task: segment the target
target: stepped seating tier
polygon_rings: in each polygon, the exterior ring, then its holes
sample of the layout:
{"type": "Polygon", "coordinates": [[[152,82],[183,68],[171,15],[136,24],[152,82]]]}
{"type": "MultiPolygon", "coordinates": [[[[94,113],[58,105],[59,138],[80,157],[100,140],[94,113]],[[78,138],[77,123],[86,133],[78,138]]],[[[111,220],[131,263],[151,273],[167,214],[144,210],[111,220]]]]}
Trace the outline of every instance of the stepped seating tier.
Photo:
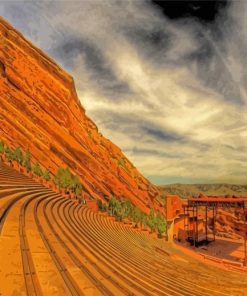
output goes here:
{"type": "Polygon", "coordinates": [[[105,295],[110,296],[135,295],[139,296],[144,295],[179,296],[220,295],[247,296],[247,280],[245,274],[219,269],[213,266],[208,266],[188,256],[162,240],[155,239],[135,229],[130,225],[125,225],[94,211],[76,201],[62,196],[48,189],[0,162],[0,283],[0,295],[49,295],[105,295]]]}

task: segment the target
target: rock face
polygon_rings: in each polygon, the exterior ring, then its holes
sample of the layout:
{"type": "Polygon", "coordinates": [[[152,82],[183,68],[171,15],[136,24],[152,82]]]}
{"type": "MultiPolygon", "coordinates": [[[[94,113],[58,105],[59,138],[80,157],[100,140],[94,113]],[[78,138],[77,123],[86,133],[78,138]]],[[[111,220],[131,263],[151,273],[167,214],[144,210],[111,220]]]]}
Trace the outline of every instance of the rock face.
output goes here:
{"type": "Polygon", "coordinates": [[[19,146],[25,150],[29,149],[34,159],[39,161],[43,167],[47,168],[54,174],[59,166],[69,166],[73,172],[79,175],[85,190],[94,198],[102,199],[113,196],[128,198],[143,211],[148,212],[150,207],[161,208],[155,197],[160,194],[157,188],[144,178],[123,154],[119,148],[99,133],[96,125],[87,116],[77,97],[72,77],[63,70],[52,60],[28,41],[8,23],[0,17],[0,139],[4,139],[10,146],[19,146]]]}
{"type": "Polygon", "coordinates": [[[228,209],[218,209],[217,214],[216,223],[216,227],[217,235],[220,236],[233,239],[242,239],[244,235],[245,226],[244,223],[244,217],[243,210],[241,209],[235,209],[232,208],[228,209]]]}

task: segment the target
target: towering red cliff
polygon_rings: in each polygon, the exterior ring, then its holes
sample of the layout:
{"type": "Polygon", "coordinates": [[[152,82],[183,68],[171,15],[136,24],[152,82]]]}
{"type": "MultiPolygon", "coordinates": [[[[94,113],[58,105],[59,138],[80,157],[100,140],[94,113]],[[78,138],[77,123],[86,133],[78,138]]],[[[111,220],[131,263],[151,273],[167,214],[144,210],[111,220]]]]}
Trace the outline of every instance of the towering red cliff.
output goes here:
{"type": "Polygon", "coordinates": [[[85,111],[78,99],[72,77],[63,70],[53,61],[40,50],[34,46],[1,17],[0,19],[0,139],[5,139],[9,145],[21,147],[25,150],[29,149],[35,160],[37,160],[54,174],[59,166],[69,166],[73,172],[78,174],[85,189],[93,198],[100,198],[109,197],[113,195],[130,199],[134,204],[139,206],[142,210],[147,211],[149,206],[160,207],[155,198],[159,193],[158,189],[142,176],[127,158],[123,154],[119,148],[99,133],[96,125],[86,116],[85,111]]]}

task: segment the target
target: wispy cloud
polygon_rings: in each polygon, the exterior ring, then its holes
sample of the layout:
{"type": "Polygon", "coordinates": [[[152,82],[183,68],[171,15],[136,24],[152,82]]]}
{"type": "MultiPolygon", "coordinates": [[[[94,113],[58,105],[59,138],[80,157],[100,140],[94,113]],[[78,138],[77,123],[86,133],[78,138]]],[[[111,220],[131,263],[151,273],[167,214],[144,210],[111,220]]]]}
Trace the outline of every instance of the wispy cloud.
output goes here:
{"type": "Polygon", "coordinates": [[[246,109],[247,95],[246,91],[247,81],[246,61],[247,51],[247,4],[243,1],[233,1],[219,16],[215,24],[205,26],[194,20],[172,21],[164,17],[159,10],[148,1],[66,1],[0,2],[0,12],[28,37],[51,55],[74,76],[79,96],[89,115],[97,124],[104,135],[120,146],[130,159],[146,176],[159,183],[167,183],[172,180],[191,181],[246,183],[245,174],[247,170],[246,154],[247,148],[247,115],[246,109]]]}

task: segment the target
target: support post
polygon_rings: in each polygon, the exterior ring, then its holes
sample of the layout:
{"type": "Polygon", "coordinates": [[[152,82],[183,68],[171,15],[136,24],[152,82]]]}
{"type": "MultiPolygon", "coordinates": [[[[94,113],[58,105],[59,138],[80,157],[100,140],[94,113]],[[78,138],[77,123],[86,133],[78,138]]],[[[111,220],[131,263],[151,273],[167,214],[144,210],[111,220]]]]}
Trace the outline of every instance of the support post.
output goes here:
{"type": "Polygon", "coordinates": [[[186,209],[187,223],[187,240],[190,236],[191,230],[190,231],[191,226],[190,221],[190,209],[189,205],[186,209]]]}
{"type": "Polygon", "coordinates": [[[246,216],[245,209],[245,205],[243,206],[244,220],[244,260],[243,265],[246,266],[247,266],[247,236],[246,238],[247,226],[246,216]]]}
{"type": "Polygon", "coordinates": [[[185,217],[185,205],[184,207],[184,234],[186,231],[185,227],[186,229],[185,224],[186,226],[185,217]]]}
{"type": "Polygon", "coordinates": [[[207,223],[208,213],[207,209],[207,205],[206,203],[205,212],[206,210],[205,217],[206,215],[205,219],[206,217],[205,227],[206,241],[207,243],[208,239],[208,232],[207,228],[208,222],[207,223]]]}
{"type": "Polygon", "coordinates": [[[213,239],[215,242],[215,204],[213,207],[213,239]]]}
{"type": "Polygon", "coordinates": [[[198,246],[198,206],[196,203],[196,242],[198,246]]]}
{"type": "Polygon", "coordinates": [[[195,248],[195,207],[193,203],[193,244],[195,248]]]}
{"type": "Polygon", "coordinates": [[[217,215],[218,207],[218,203],[216,203],[215,208],[215,212],[214,225],[214,240],[215,242],[216,230],[216,224],[215,226],[217,215]]]}

